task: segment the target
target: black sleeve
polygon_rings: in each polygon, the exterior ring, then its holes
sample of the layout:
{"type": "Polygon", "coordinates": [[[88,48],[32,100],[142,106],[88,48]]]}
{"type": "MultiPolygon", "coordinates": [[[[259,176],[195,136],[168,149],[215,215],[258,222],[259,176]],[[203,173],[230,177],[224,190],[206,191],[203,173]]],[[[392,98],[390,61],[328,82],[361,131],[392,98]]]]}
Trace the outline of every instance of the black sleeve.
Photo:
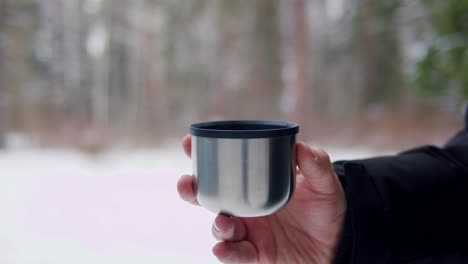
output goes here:
{"type": "Polygon", "coordinates": [[[335,169],[344,187],[348,204],[348,210],[341,242],[339,246],[335,263],[408,263],[433,256],[467,253],[468,243],[468,148],[466,132],[457,135],[457,141],[442,148],[431,146],[422,147],[393,156],[334,163],[335,169]]]}

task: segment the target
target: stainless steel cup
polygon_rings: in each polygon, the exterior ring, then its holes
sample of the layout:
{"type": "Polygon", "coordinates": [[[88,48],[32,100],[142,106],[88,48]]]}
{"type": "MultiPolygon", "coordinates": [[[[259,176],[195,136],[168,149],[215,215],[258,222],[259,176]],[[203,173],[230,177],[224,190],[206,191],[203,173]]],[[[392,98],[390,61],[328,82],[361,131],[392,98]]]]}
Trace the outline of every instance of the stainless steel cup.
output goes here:
{"type": "Polygon", "coordinates": [[[293,194],[296,163],[295,138],[299,130],[299,125],[288,122],[266,121],[219,121],[195,124],[190,127],[190,131],[192,138],[192,150],[193,172],[197,179],[197,199],[202,206],[213,212],[243,217],[254,217],[272,214],[285,206],[293,194]]]}

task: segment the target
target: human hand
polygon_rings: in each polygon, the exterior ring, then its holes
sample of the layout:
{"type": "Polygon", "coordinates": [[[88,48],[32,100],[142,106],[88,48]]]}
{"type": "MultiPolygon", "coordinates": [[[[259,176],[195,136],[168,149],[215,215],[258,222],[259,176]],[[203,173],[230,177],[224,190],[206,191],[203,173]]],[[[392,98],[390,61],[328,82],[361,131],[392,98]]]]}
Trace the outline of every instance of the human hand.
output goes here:
{"type": "MultiPolygon", "coordinates": [[[[213,253],[222,263],[331,263],[335,255],[336,248],[340,237],[346,210],[346,202],[343,189],[334,171],[328,154],[322,150],[313,149],[303,143],[297,143],[297,155],[299,172],[296,178],[296,185],[294,194],[290,201],[283,209],[276,213],[268,216],[249,218],[232,217],[220,214],[215,219],[212,230],[213,235],[220,242],[214,246],[213,253]]],[[[196,198],[196,177],[187,175],[181,177],[177,185],[179,194],[183,200],[193,204],[198,205],[196,198]]],[[[186,154],[190,157],[191,149],[191,140],[189,135],[183,139],[183,147],[186,154]]]]}

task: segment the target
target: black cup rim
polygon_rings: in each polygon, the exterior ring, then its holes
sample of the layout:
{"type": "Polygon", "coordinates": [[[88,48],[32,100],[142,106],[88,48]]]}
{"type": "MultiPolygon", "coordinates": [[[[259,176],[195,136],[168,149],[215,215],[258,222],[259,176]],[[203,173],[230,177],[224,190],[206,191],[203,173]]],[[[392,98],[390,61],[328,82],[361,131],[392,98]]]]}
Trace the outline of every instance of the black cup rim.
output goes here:
{"type": "Polygon", "coordinates": [[[234,139],[257,138],[268,138],[286,136],[292,136],[299,133],[299,125],[295,123],[283,121],[252,120],[251,120],[229,120],[225,121],[214,121],[192,124],[190,127],[190,134],[193,136],[213,138],[229,138],[234,139]]]}

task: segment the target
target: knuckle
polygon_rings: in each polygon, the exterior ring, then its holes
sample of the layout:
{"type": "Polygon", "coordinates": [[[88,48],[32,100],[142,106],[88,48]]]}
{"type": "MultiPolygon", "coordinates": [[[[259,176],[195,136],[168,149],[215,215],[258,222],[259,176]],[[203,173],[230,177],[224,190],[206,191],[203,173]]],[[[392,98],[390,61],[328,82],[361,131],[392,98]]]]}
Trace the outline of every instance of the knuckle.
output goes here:
{"type": "Polygon", "coordinates": [[[330,161],[330,157],[328,153],[324,150],[320,148],[318,148],[317,150],[316,148],[316,153],[319,159],[323,161],[330,161]]]}

